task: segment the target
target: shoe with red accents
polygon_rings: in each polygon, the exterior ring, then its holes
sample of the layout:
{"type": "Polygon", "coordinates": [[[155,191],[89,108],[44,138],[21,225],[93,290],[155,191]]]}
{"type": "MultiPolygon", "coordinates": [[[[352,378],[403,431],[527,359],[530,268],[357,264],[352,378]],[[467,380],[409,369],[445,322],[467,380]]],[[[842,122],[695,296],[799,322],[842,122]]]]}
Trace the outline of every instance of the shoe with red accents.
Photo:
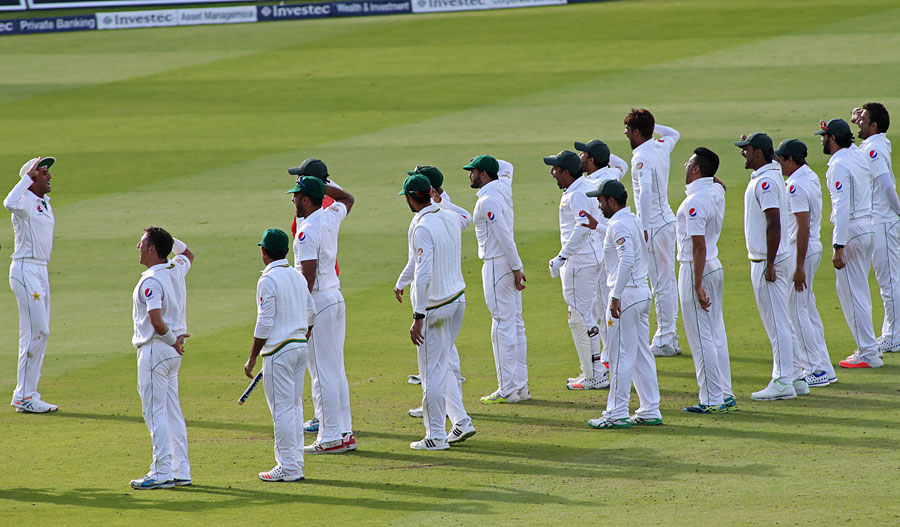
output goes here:
{"type": "Polygon", "coordinates": [[[342,439],[338,439],[333,441],[319,442],[318,440],[311,444],[304,447],[304,454],[333,454],[342,453],[347,450],[346,445],[342,439]]]}
{"type": "Polygon", "coordinates": [[[847,357],[846,359],[839,362],[840,367],[847,368],[877,368],[883,365],[882,359],[875,357],[868,360],[861,359],[856,353],[847,357]]]}
{"type": "Polygon", "coordinates": [[[609,387],[609,380],[608,375],[605,371],[601,377],[596,377],[592,379],[583,379],[579,381],[567,383],[566,387],[570,390],[580,390],[601,389],[609,387]]]}
{"type": "Polygon", "coordinates": [[[260,472],[258,476],[260,480],[270,482],[290,482],[299,481],[305,479],[301,471],[299,475],[286,475],[281,465],[280,464],[266,472],[260,472]]]}
{"type": "Polygon", "coordinates": [[[353,433],[351,432],[342,435],[342,440],[346,451],[356,450],[358,446],[353,433]]]}
{"type": "Polygon", "coordinates": [[[58,410],[58,406],[47,403],[40,399],[36,399],[32,397],[27,397],[18,401],[14,401],[11,405],[20,413],[44,413],[53,412],[58,410]]]}

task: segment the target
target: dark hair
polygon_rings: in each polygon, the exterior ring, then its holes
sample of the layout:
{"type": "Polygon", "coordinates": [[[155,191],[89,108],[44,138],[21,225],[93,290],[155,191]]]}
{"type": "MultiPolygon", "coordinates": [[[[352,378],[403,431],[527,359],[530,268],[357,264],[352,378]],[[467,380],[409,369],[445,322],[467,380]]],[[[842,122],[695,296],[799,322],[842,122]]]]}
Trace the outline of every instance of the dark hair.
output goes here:
{"type": "Polygon", "coordinates": [[[418,204],[422,205],[430,203],[431,195],[429,191],[417,191],[415,192],[408,192],[407,195],[410,199],[418,204]]]}
{"type": "Polygon", "coordinates": [[[851,132],[847,135],[839,137],[837,136],[833,136],[838,146],[842,148],[849,148],[853,144],[854,138],[854,134],[851,132]]]}
{"type": "Polygon", "coordinates": [[[615,199],[617,204],[621,206],[625,206],[627,203],[628,194],[627,191],[623,191],[623,196],[621,199],[617,198],[615,199]]]}
{"type": "Polygon", "coordinates": [[[625,117],[624,122],[625,125],[637,130],[644,137],[648,138],[652,137],[655,124],[655,120],[654,117],[650,111],[646,109],[638,109],[632,108],[629,114],[625,117]]]}
{"type": "Polygon", "coordinates": [[[283,251],[280,251],[280,254],[274,252],[267,249],[264,246],[263,249],[266,253],[271,259],[276,260],[284,259],[288,252],[287,246],[283,251]]]}
{"type": "Polygon", "coordinates": [[[702,175],[706,177],[711,177],[715,175],[720,163],[718,155],[706,147],[698,147],[693,152],[696,156],[696,163],[700,170],[702,175]]]}
{"type": "Polygon", "coordinates": [[[306,196],[315,207],[320,208],[322,207],[323,199],[319,198],[315,198],[306,194],[302,195],[306,196]]]}
{"type": "Polygon", "coordinates": [[[475,169],[478,170],[484,173],[488,174],[489,178],[492,180],[497,180],[500,176],[496,173],[490,172],[486,170],[480,169],[475,169]]]}
{"type": "Polygon", "coordinates": [[[762,154],[764,159],[767,163],[771,163],[773,161],[774,157],[774,149],[769,148],[769,149],[762,150],[764,149],[756,149],[759,150],[762,154]]]}
{"type": "Polygon", "coordinates": [[[784,157],[791,160],[796,164],[799,166],[805,165],[806,163],[806,158],[804,157],[798,157],[794,155],[790,155],[786,156],[782,156],[784,157]]]}
{"type": "Polygon", "coordinates": [[[883,104],[875,102],[868,102],[863,105],[863,110],[867,111],[871,122],[876,122],[878,133],[885,133],[888,131],[890,123],[889,113],[883,104]]]}
{"type": "Polygon", "coordinates": [[[156,248],[157,255],[161,258],[166,259],[171,252],[174,242],[173,237],[163,228],[150,225],[144,231],[147,235],[146,239],[148,244],[156,248]]]}

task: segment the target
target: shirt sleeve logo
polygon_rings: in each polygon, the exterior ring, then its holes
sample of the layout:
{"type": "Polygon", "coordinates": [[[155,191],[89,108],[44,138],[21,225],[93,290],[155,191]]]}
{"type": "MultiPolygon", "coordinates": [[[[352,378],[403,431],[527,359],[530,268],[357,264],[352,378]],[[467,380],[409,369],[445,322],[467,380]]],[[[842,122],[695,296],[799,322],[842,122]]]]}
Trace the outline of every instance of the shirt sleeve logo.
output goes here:
{"type": "Polygon", "coordinates": [[[150,288],[146,288],[144,292],[144,296],[148,299],[151,298],[153,293],[151,289],[150,288]]]}
{"type": "Polygon", "coordinates": [[[640,170],[641,169],[642,169],[644,165],[643,162],[638,162],[636,165],[636,169],[640,170]]]}
{"type": "Polygon", "coordinates": [[[422,256],[423,252],[423,250],[422,248],[418,248],[417,252],[418,256],[422,256]]]}
{"type": "Polygon", "coordinates": [[[690,215],[688,216],[695,217],[696,215],[696,210],[695,208],[691,208],[688,213],[690,215]]]}
{"type": "Polygon", "coordinates": [[[580,210],[578,214],[578,215],[580,218],[584,218],[586,214],[587,213],[583,210],[580,210]]]}
{"type": "Polygon", "coordinates": [[[869,153],[869,157],[874,160],[875,159],[877,158],[877,153],[875,150],[871,150],[869,153]]]}
{"type": "Polygon", "coordinates": [[[615,244],[620,246],[624,244],[625,242],[625,237],[620,237],[616,240],[615,244]]]}
{"type": "Polygon", "coordinates": [[[488,221],[492,221],[495,219],[495,215],[491,212],[489,212],[491,211],[487,212],[487,218],[490,220],[488,221]]]}
{"type": "Polygon", "coordinates": [[[337,205],[333,205],[328,208],[331,210],[337,212],[339,212],[339,207],[337,205]]]}
{"type": "Polygon", "coordinates": [[[835,184],[835,189],[837,190],[841,190],[843,185],[842,184],[840,181],[836,181],[835,184]]]}
{"type": "Polygon", "coordinates": [[[43,213],[43,209],[41,205],[42,204],[38,204],[36,209],[38,213],[43,213]]]}
{"type": "Polygon", "coordinates": [[[298,241],[302,242],[305,241],[306,237],[305,233],[301,231],[299,233],[298,231],[297,237],[298,241]]]}
{"type": "Polygon", "coordinates": [[[663,140],[665,139],[658,139],[657,142],[662,143],[666,142],[663,140]]]}
{"type": "Polygon", "coordinates": [[[765,191],[766,190],[768,190],[770,186],[768,182],[767,181],[763,181],[761,185],[761,189],[765,191]]]}
{"type": "Polygon", "coordinates": [[[259,303],[261,304],[263,303],[263,299],[262,295],[259,299],[259,303]]]}
{"type": "Polygon", "coordinates": [[[795,185],[790,185],[789,189],[789,193],[794,195],[796,190],[795,185]]]}

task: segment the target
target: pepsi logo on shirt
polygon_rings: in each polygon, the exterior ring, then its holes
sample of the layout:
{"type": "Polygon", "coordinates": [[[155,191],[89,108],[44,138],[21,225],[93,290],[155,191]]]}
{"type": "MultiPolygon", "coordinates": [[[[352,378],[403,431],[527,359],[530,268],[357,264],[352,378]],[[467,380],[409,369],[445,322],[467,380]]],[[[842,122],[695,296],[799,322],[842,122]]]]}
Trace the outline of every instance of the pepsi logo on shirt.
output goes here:
{"type": "Polygon", "coordinates": [[[152,291],[150,288],[146,288],[144,292],[145,297],[149,299],[150,298],[152,297],[152,291]]]}
{"type": "Polygon", "coordinates": [[[691,217],[695,217],[696,215],[696,210],[695,208],[691,208],[688,213],[691,217]]]}
{"type": "Polygon", "coordinates": [[[789,193],[791,194],[795,194],[795,190],[796,190],[794,185],[791,185],[789,188],[789,193]]]}
{"type": "Polygon", "coordinates": [[[869,157],[872,159],[876,159],[877,157],[877,152],[874,150],[873,150],[869,152],[869,157]]]}
{"type": "Polygon", "coordinates": [[[836,191],[837,190],[841,190],[842,188],[842,184],[840,181],[836,181],[835,184],[836,191]]]}
{"type": "Polygon", "coordinates": [[[761,189],[765,191],[766,190],[768,190],[770,186],[768,182],[767,181],[763,181],[761,185],[761,189]]]}

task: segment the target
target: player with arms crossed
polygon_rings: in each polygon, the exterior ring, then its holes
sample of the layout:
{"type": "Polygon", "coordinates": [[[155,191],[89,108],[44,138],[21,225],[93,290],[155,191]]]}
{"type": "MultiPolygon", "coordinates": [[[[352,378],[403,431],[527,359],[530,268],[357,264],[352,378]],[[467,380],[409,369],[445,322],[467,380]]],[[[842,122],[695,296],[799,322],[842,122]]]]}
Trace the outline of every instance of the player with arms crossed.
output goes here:
{"type": "Polygon", "coordinates": [[[140,263],[146,267],[133,293],[134,334],[132,342],[137,349],[138,389],[141,399],[143,416],[151,436],[153,459],[148,474],[141,479],[131,480],[133,489],[143,490],[191,485],[191,480],[186,427],[180,404],[178,374],[184,352],[184,340],[188,337],[186,319],[186,288],[185,277],[192,265],[194,255],[185,244],[160,227],[149,226],[137,246],[140,253],[140,263]],[[177,255],[170,261],[167,257],[173,251],[177,255]]]}
{"type": "Polygon", "coordinates": [[[37,390],[49,336],[50,296],[48,266],[52,250],[55,219],[48,194],[51,189],[49,168],[56,162],[54,157],[37,157],[26,162],[20,169],[20,180],[3,201],[4,207],[11,212],[15,238],[9,277],[9,282],[17,302],[19,314],[19,331],[17,381],[11,403],[17,412],[44,413],[58,410],[58,406],[44,402],[37,390]]]}
{"type": "Polygon", "coordinates": [[[259,479],[270,482],[281,481],[298,481],[304,479],[302,438],[303,410],[301,400],[307,357],[307,338],[315,317],[315,308],[305,278],[289,264],[286,258],[290,242],[288,235],[279,229],[268,229],[263,233],[260,243],[262,260],[265,266],[257,285],[258,310],[253,344],[243,372],[251,379],[258,355],[263,357],[262,369],[266,400],[273,418],[276,466],[270,470],[258,474],[259,479]]]}
{"type": "Polygon", "coordinates": [[[447,383],[459,383],[450,372],[451,348],[459,333],[465,309],[464,282],[461,269],[461,231],[470,221],[456,213],[442,209],[431,201],[432,186],[428,179],[420,173],[407,177],[399,194],[404,195],[409,208],[416,216],[409,243],[416,260],[410,296],[413,309],[413,323],[410,329],[410,339],[417,348],[418,368],[422,379],[425,438],[410,444],[411,449],[424,450],[446,450],[451,444],[464,441],[477,433],[462,403],[461,392],[447,387],[447,383]],[[454,424],[449,436],[446,431],[447,413],[454,424]],[[448,405],[447,396],[454,398],[448,405]]]}

